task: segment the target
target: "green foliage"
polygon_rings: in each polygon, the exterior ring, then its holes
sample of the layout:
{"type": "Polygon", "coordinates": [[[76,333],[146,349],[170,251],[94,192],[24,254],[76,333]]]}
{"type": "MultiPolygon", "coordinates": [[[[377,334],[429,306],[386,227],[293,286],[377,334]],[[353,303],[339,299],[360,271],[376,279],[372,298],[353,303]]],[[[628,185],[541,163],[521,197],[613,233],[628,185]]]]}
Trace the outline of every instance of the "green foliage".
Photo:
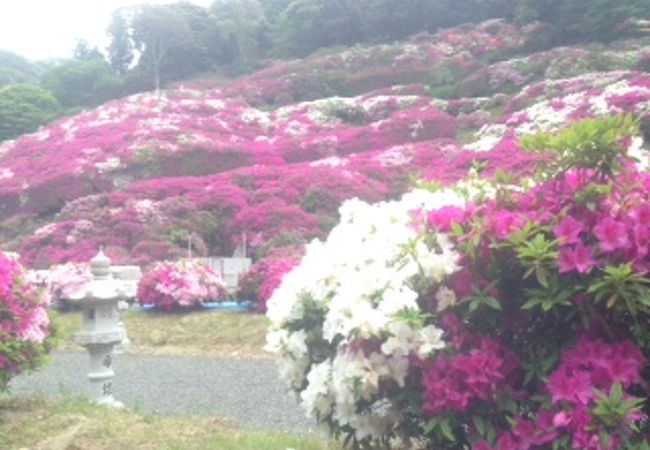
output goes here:
{"type": "Polygon", "coordinates": [[[142,5],[136,9],[131,23],[134,48],[140,52],[140,59],[137,68],[151,74],[153,79],[153,85],[156,90],[160,89],[162,78],[168,74],[167,70],[182,67],[182,60],[189,50],[191,43],[191,31],[187,23],[168,5],[142,5]]]}
{"type": "Polygon", "coordinates": [[[593,416],[610,430],[616,429],[622,425],[636,428],[634,422],[626,423],[628,418],[631,414],[640,413],[644,400],[637,398],[625,400],[623,387],[618,381],[612,385],[609,395],[602,392],[597,392],[598,400],[595,407],[592,412],[593,416]]]}
{"type": "Polygon", "coordinates": [[[417,0],[357,0],[348,2],[352,11],[359,19],[363,36],[370,40],[393,40],[403,38],[417,31],[426,30],[430,28],[432,16],[435,12],[435,4],[438,2],[417,0]]]}
{"type": "Polygon", "coordinates": [[[42,125],[56,118],[61,112],[60,105],[51,93],[35,85],[19,84],[0,89],[0,141],[13,138],[25,133],[36,131],[42,125]]]}
{"type": "Polygon", "coordinates": [[[104,61],[104,57],[97,47],[90,48],[88,42],[82,39],[77,41],[76,45],[73,51],[73,59],[80,61],[104,61]]]}
{"type": "Polygon", "coordinates": [[[41,84],[55,95],[61,105],[67,108],[92,107],[117,97],[122,94],[122,80],[114,74],[107,62],[95,59],[89,61],[69,60],[51,68],[44,73],[41,80],[41,84]]]}
{"type": "Polygon", "coordinates": [[[620,167],[620,157],[626,153],[624,138],[640,134],[638,128],[631,116],[627,115],[620,115],[585,120],[576,123],[555,133],[548,133],[544,132],[533,135],[528,135],[521,138],[522,147],[529,151],[553,152],[556,157],[550,161],[542,161],[541,166],[548,177],[553,177],[573,167],[592,168],[604,175],[610,175],[617,172],[620,167]]]}
{"type": "Polygon", "coordinates": [[[225,32],[220,27],[216,17],[205,8],[186,2],[181,2],[168,5],[170,9],[186,24],[190,31],[189,39],[184,49],[185,54],[183,63],[185,67],[178,73],[191,73],[211,69],[216,62],[226,62],[230,56],[226,43],[225,32]]]}
{"type": "Polygon", "coordinates": [[[243,65],[253,69],[268,47],[267,26],[265,13],[260,0],[216,0],[211,4],[210,9],[222,37],[223,55],[231,61],[237,60],[243,65]]]}
{"type": "MultiPolygon", "coordinates": [[[[531,237],[529,233],[523,233],[528,235],[529,239],[519,239],[517,232],[514,241],[518,244],[516,250],[517,257],[522,264],[527,269],[523,278],[527,278],[535,273],[536,278],[541,285],[547,287],[548,285],[547,279],[549,271],[553,266],[558,257],[558,253],[557,248],[558,244],[557,240],[548,240],[543,233],[538,233],[531,237]]],[[[524,230],[528,229],[525,226],[524,230]]]]}
{"type": "Polygon", "coordinates": [[[362,41],[359,16],[355,13],[350,0],[293,0],[282,13],[277,26],[272,32],[272,37],[274,45],[274,53],[283,56],[298,56],[303,57],[322,47],[329,47],[339,45],[350,45],[362,41]]]}
{"type": "Polygon", "coordinates": [[[338,99],[329,99],[320,106],[321,111],[327,116],[338,118],[347,123],[354,125],[362,125],[368,121],[368,114],[361,106],[353,105],[348,102],[338,99]]]}
{"type": "Polygon", "coordinates": [[[108,58],[113,69],[116,74],[122,76],[126,74],[133,60],[133,44],[129,36],[129,26],[123,9],[118,9],[113,12],[110,24],[107,29],[107,33],[111,38],[111,42],[108,48],[108,58]]]}
{"type": "Polygon", "coordinates": [[[323,190],[316,187],[311,187],[306,191],[301,200],[300,203],[301,208],[306,211],[312,213],[317,213],[321,212],[333,214],[335,215],[340,202],[335,196],[323,190]]]}
{"type": "Polygon", "coordinates": [[[36,66],[24,58],[14,53],[8,51],[0,50],[0,87],[15,84],[33,83],[37,82],[40,74],[40,69],[36,66]]]}
{"type": "Polygon", "coordinates": [[[617,266],[606,266],[603,270],[603,275],[589,287],[588,292],[593,295],[596,303],[606,300],[606,305],[609,309],[615,306],[620,302],[624,302],[626,309],[634,316],[638,315],[638,310],[642,308],[650,308],[650,279],[634,272],[633,267],[629,264],[621,264],[617,266]]]}
{"type": "Polygon", "coordinates": [[[647,17],[650,12],[650,0],[516,0],[514,13],[517,19],[522,22],[537,20],[550,24],[554,28],[555,42],[564,42],[592,40],[604,41],[619,38],[627,32],[634,32],[635,28],[633,21],[638,18],[647,17]]]}

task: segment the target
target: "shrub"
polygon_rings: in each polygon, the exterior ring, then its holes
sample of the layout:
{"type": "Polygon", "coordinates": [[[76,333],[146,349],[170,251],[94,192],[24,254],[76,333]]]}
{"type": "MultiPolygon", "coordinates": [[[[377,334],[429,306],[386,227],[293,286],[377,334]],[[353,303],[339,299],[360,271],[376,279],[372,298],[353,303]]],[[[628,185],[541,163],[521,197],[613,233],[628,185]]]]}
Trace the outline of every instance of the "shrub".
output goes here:
{"type": "Polygon", "coordinates": [[[10,86],[0,89],[0,141],[14,138],[22,134],[35,131],[42,125],[55,119],[60,113],[60,104],[50,92],[35,85],[24,84],[10,86]]]}
{"type": "Polygon", "coordinates": [[[85,287],[85,285],[93,279],[89,265],[85,263],[76,263],[68,262],[68,263],[57,265],[52,267],[47,271],[41,271],[30,273],[30,278],[47,289],[52,304],[61,307],[68,307],[68,300],[72,299],[75,295],[85,287]]]}
{"type": "Polygon", "coordinates": [[[49,338],[51,329],[48,313],[49,300],[45,292],[27,279],[25,270],[16,260],[4,253],[0,252],[0,392],[4,392],[10,379],[23,371],[36,368],[44,362],[44,356],[51,350],[51,342],[49,338]]]}
{"type": "Polygon", "coordinates": [[[297,265],[299,261],[298,253],[283,255],[273,251],[272,254],[262,259],[253,265],[249,271],[240,279],[237,297],[243,300],[257,300],[257,305],[256,312],[265,313],[267,309],[266,303],[271,296],[274,290],[279,286],[284,275],[297,265]]]}
{"type": "Polygon", "coordinates": [[[85,61],[73,60],[59,64],[48,69],[42,76],[42,84],[53,93],[61,104],[67,108],[96,106],[120,95],[123,89],[122,82],[113,72],[109,64],[101,60],[95,60],[85,61]]]}
{"type": "Polygon", "coordinates": [[[552,166],[553,170],[545,169],[552,175],[565,171],[572,167],[588,168],[609,174],[616,170],[620,161],[619,156],[626,147],[626,138],[638,134],[638,130],[631,115],[615,116],[583,120],[555,133],[540,133],[532,135],[523,136],[521,140],[523,148],[533,151],[546,151],[555,153],[557,157],[551,161],[545,161],[541,164],[552,166]]]}
{"type": "MultiPolygon", "coordinates": [[[[271,325],[267,348],[279,354],[281,374],[308,412],[354,446],[393,446],[454,449],[641,449],[650,437],[648,391],[650,344],[650,173],[637,170],[615,138],[608,165],[570,153],[561,153],[536,176],[537,184],[517,180],[517,185],[469,179],[445,190],[431,192],[415,191],[398,201],[373,206],[357,201],[346,202],[341,209],[341,221],[325,242],[310,243],[300,264],[288,274],[268,302],[271,325]],[[568,166],[568,161],[585,163],[585,167],[568,166]]],[[[584,148],[597,148],[601,132],[584,137],[584,148]]],[[[611,130],[608,119],[589,126],[611,130]]]]}
{"type": "Polygon", "coordinates": [[[183,260],[175,262],[164,262],[156,263],[141,279],[138,285],[137,297],[143,305],[154,305],[161,309],[187,309],[198,306],[203,302],[223,301],[227,294],[225,284],[218,273],[202,263],[190,260],[183,260]]]}

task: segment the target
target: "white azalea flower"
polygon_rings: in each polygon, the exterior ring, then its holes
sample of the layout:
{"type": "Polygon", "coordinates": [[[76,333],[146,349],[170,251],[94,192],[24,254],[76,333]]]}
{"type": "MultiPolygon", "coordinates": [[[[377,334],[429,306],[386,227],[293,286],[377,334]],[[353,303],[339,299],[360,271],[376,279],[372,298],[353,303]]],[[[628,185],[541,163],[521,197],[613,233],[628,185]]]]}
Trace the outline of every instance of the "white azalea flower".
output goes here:
{"type": "Polygon", "coordinates": [[[391,386],[395,389],[404,387],[410,368],[410,358],[413,353],[425,357],[444,346],[441,329],[420,322],[401,319],[401,315],[410,311],[417,314],[420,293],[415,289],[417,279],[423,275],[438,284],[459,269],[459,257],[450,238],[443,234],[438,235],[433,249],[418,239],[418,228],[413,224],[415,210],[439,208],[447,205],[464,206],[470,188],[463,191],[447,190],[435,192],[416,190],[406,195],[399,201],[383,202],[373,205],[354,199],[345,202],[340,209],[340,223],[330,233],[326,241],[314,241],[308,245],[301,263],[286,275],[268,302],[268,315],[271,325],[266,348],[279,356],[280,375],[299,395],[304,408],[311,414],[330,417],[338,426],[350,426],[358,437],[377,437],[399,418],[391,398],[385,396],[385,388],[391,386]],[[307,336],[320,336],[319,349],[307,347],[307,336]],[[312,363],[310,351],[326,358],[323,362],[312,363]],[[296,324],[305,324],[298,332],[294,328],[296,324]],[[359,409],[360,402],[370,406],[359,409]]]}
{"type": "Polygon", "coordinates": [[[457,299],[455,294],[452,290],[448,288],[443,286],[436,293],[435,298],[437,301],[437,311],[440,312],[455,304],[457,299]]]}

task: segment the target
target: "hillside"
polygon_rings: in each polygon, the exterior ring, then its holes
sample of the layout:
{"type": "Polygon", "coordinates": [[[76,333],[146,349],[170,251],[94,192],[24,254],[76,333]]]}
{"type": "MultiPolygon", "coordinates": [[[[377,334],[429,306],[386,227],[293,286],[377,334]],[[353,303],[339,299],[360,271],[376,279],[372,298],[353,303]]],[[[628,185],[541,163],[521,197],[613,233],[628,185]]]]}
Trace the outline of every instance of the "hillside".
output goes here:
{"type": "Polygon", "coordinates": [[[37,81],[40,73],[42,71],[39,67],[17,54],[4,50],[0,50],[0,88],[9,85],[24,83],[33,83],[37,81]]]}
{"type": "Polygon", "coordinates": [[[650,37],[621,41],[605,46],[567,47],[531,52],[546,30],[534,26],[518,27],[497,20],[474,26],[463,26],[393,44],[361,47],[290,62],[271,62],[261,71],[216,86],[209,80],[181,85],[160,94],[138,94],[55,122],[40,131],[0,145],[0,247],[20,252],[25,263],[38,268],[69,260],[87,260],[103,244],[114,261],[144,264],[159,259],[180,257],[186,253],[188,233],[192,234],[195,254],[231,254],[244,235],[257,259],[277,247],[292,247],[325,234],[337,220],[338,205],[351,196],[372,201],[395,197],[406,191],[414,176],[446,183],[458,180],[478,166],[487,177],[499,169],[511,172],[528,170],[533,157],[520,149],[515,136],[553,128],[588,116],[633,112],[647,123],[650,111],[650,37]]]}

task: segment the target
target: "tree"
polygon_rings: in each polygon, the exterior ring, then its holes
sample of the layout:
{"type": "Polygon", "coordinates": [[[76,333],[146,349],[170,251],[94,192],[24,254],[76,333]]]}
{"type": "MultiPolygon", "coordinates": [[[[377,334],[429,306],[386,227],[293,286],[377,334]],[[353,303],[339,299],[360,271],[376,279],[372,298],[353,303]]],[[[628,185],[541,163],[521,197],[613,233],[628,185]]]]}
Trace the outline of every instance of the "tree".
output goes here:
{"type": "Polygon", "coordinates": [[[361,32],[360,21],[356,11],[349,5],[354,0],[294,0],[286,8],[273,32],[273,39],[275,46],[275,53],[281,55],[303,57],[322,47],[338,45],[350,45],[361,41],[363,37],[361,32]]]}
{"type": "Polygon", "coordinates": [[[212,68],[218,62],[223,62],[226,56],[227,51],[225,47],[225,38],[218,26],[216,18],[205,8],[186,2],[179,2],[168,5],[171,11],[177,14],[186,24],[190,32],[190,38],[187,44],[184,48],[185,56],[185,72],[189,74],[212,68]]]}
{"type": "Polygon", "coordinates": [[[438,2],[430,0],[353,0],[348,2],[349,6],[359,19],[364,40],[396,40],[425,29],[432,18],[432,7],[438,2]]]}
{"type": "Polygon", "coordinates": [[[61,112],[60,105],[51,93],[39,86],[27,84],[19,84],[0,89],[0,141],[13,138],[25,133],[36,131],[42,125],[56,118],[61,112]]]}
{"type": "Polygon", "coordinates": [[[182,58],[191,43],[191,32],[187,24],[180,15],[168,6],[156,5],[142,5],[134,16],[132,23],[132,37],[135,49],[140,52],[139,69],[151,73],[153,77],[155,90],[159,92],[161,84],[161,78],[164,73],[165,66],[173,69],[182,66],[183,62],[182,58]]]}
{"type": "Polygon", "coordinates": [[[124,76],[127,72],[133,60],[133,45],[129,33],[129,26],[125,15],[126,11],[122,9],[118,9],[113,12],[111,21],[107,30],[107,34],[112,38],[108,48],[108,58],[113,69],[117,75],[124,76]]]}
{"type": "Polygon", "coordinates": [[[261,3],[267,23],[276,23],[278,20],[282,12],[288,7],[292,0],[263,0],[261,3]]]}
{"type": "Polygon", "coordinates": [[[555,30],[556,43],[567,43],[594,40],[605,41],[622,37],[626,29],[626,22],[640,18],[650,17],[650,0],[523,0],[516,0],[516,18],[522,22],[537,20],[550,24],[555,30]]]}
{"type": "Polygon", "coordinates": [[[81,61],[91,61],[96,60],[103,61],[105,60],[104,56],[97,47],[91,48],[90,47],[87,41],[83,39],[78,39],[73,52],[73,59],[81,61]]]}
{"type": "Polygon", "coordinates": [[[26,59],[19,55],[8,51],[0,50],[0,87],[13,84],[30,83],[37,83],[41,70],[35,65],[30,62],[26,59]]]}
{"type": "Polygon", "coordinates": [[[41,84],[55,95],[61,105],[67,108],[92,107],[100,104],[110,99],[118,97],[122,92],[122,82],[113,72],[109,64],[103,60],[80,61],[76,60],[70,60],[51,68],[44,73],[41,80],[41,84]]]}
{"type": "Polygon", "coordinates": [[[219,28],[224,36],[224,44],[230,47],[231,54],[245,66],[253,67],[263,54],[266,39],[264,35],[268,29],[263,8],[260,0],[214,0],[209,9],[216,19],[219,28]]]}

